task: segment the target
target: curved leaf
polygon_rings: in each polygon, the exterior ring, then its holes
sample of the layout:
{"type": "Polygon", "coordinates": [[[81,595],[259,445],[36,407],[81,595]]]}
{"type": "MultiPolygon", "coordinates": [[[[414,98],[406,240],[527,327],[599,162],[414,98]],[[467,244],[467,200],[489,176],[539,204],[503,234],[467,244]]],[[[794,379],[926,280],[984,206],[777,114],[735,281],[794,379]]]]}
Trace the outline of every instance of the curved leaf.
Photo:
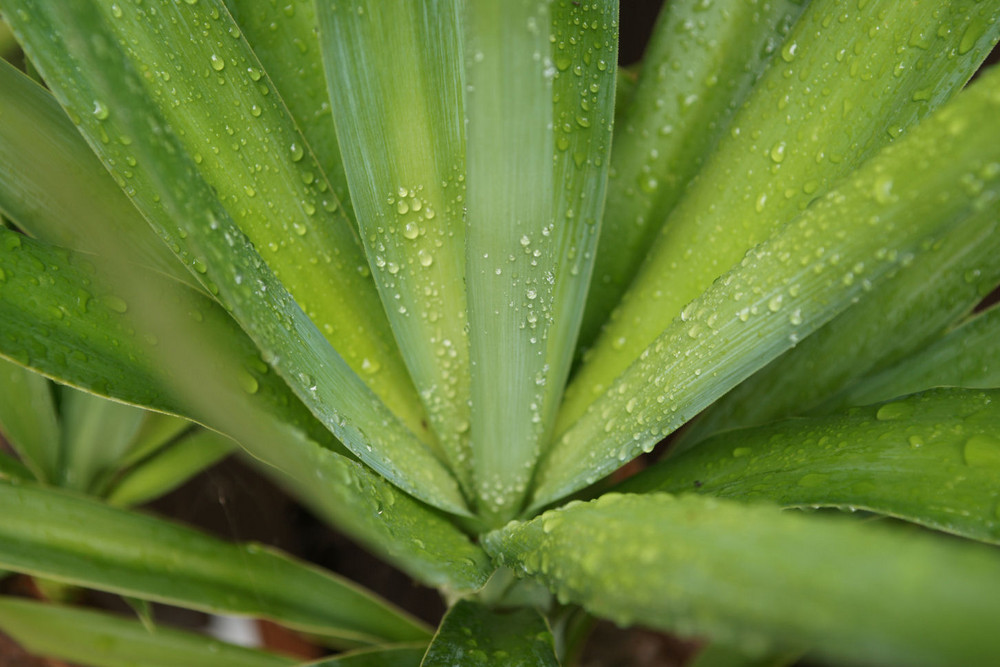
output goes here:
{"type": "Polygon", "coordinates": [[[686,308],[657,339],[573,425],[568,424],[540,467],[533,507],[538,507],[592,482],[647,449],[754,372],[837,315],[883,278],[932,249],[937,238],[966,225],[982,234],[993,234],[998,220],[992,213],[1000,193],[1000,140],[984,140],[991,133],[1000,139],[1000,130],[992,121],[1000,112],[1000,69],[994,69],[960,94],[957,99],[870,160],[766,242],[756,247],[735,267],[686,308]],[[977,179],[983,187],[969,190],[959,185],[967,178],[977,179]]]}
{"type": "Polygon", "coordinates": [[[786,507],[832,507],[869,510],[985,542],[1000,544],[1000,421],[1000,391],[936,390],[876,406],[852,409],[843,414],[820,418],[787,420],[768,426],[722,433],[645,470],[615,489],[626,492],[693,492],[733,499],[770,501],[786,507]]]}
{"type": "MultiPolygon", "coordinates": [[[[138,165],[129,171],[133,201],[226,306],[305,405],[354,453],[388,479],[420,498],[458,514],[468,513],[454,478],[416,434],[423,433],[418,402],[415,412],[407,409],[412,389],[404,369],[390,374],[386,358],[379,373],[362,381],[363,358],[376,358],[380,327],[371,320],[385,318],[373,287],[349,256],[357,247],[350,228],[318,213],[326,199],[317,184],[301,185],[312,159],[295,161],[293,126],[276,101],[261,101],[243,42],[233,39],[226,29],[237,30],[226,14],[216,25],[210,0],[193,5],[163,1],[154,18],[150,5],[127,5],[129,13],[117,18],[114,3],[50,5],[29,0],[6,0],[15,30],[68,108],[98,110],[80,117],[82,130],[106,162],[138,165]],[[176,77],[142,76],[156,65],[168,72],[173,51],[165,34],[183,33],[176,41],[188,40],[184,26],[193,21],[216,35],[226,51],[185,63],[176,77]],[[309,293],[337,312],[319,310],[337,321],[358,344],[348,348],[350,363],[333,348],[305,311],[313,301],[295,302],[309,293]],[[163,34],[138,40],[153,49],[146,64],[133,62],[117,31],[127,24],[140,35],[162,27],[163,34]],[[243,153],[242,143],[214,125],[229,117],[215,113],[222,108],[235,109],[233,102],[241,104],[228,127],[247,126],[260,143],[243,153]],[[244,92],[226,92],[226,102],[209,104],[200,97],[201,79],[192,77],[197,72],[244,92]],[[258,252],[267,247],[268,262],[281,248],[279,241],[290,248],[281,260],[292,288],[300,288],[294,299],[258,252]],[[287,178],[295,180],[274,197],[290,217],[270,231],[269,192],[287,178]],[[276,178],[256,195],[257,172],[241,161],[255,154],[276,178]],[[326,240],[341,228],[352,238],[325,256],[326,240]],[[376,379],[392,397],[392,410],[368,386],[376,379]],[[177,116],[188,105],[208,126],[177,116]],[[62,34],[66,48],[51,49],[50,34],[62,34]],[[316,241],[303,240],[293,227],[316,231],[316,241]],[[218,161],[210,149],[214,142],[225,142],[218,161]],[[203,154],[186,142],[209,142],[203,154]],[[102,142],[101,137],[113,135],[127,140],[102,142]],[[265,120],[255,120],[253,99],[265,120]],[[326,270],[335,272],[323,280],[316,278],[326,270]],[[249,238],[237,224],[248,227],[249,238]],[[227,62],[234,66],[223,74],[227,62]]],[[[214,40],[195,40],[200,49],[213,49],[214,40]]]]}
{"type": "MultiPolygon", "coordinates": [[[[910,358],[962,318],[1000,281],[1000,236],[975,226],[951,231],[917,260],[863,295],[859,301],[814,334],[733,389],[708,409],[683,433],[683,446],[719,431],[767,423],[788,416],[831,412],[830,396],[855,382],[868,383],[863,377],[898,362],[915,371],[910,358]]],[[[864,405],[934,386],[926,384],[907,390],[841,405],[864,405]]],[[[1000,217],[1000,200],[984,208],[980,215],[1000,217]]],[[[975,189],[975,181],[963,186],[975,189]]]]}
{"type": "Polygon", "coordinates": [[[994,620],[1000,612],[1000,559],[991,547],[851,521],[844,517],[807,516],[763,505],[753,506],[696,496],[610,494],[590,503],[575,503],[525,523],[513,523],[486,536],[483,544],[499,561],[545,583],[562,601],[577,603],[620,624],[639,624],[730,643],[755,653],[805,647],[826,659],[888,665],[990,665],[1000,647],[994,620]]]}
{"type": "Polygon", "coordinates": [[[420,667],[450,667],[457,665],[472,667],[488,667],[515,664],[519,667],[558,667],[552,634],[545,620],[537,611],[528,608],[507,611],[491,609],[481,604],[467,600],[460,600],[448,611],[426,653],[420,667]]]}
{"type": "Polygon", "coordinates": [[[226,543],[180,525],[104,505],[87,498],[31,485],[0,482],[0,504],[8,509],[0,520],[0,564],[5,568],[126,595],[215,612],[270,618],[289,627],[358,641],[407,640],[426,637],[427,631],[416,621],[349,582],[260,545],[226,543]]]}
{"type": "Polygon", "coordinates": [[[730,125],[729,131],[663,227],[644,263],[566,393],[561,423],[573,421],[652,343],[685,307],[756,245],[768,238],[830,187],[949,98],[969,79],[1000,37],[1000,6],[969,0],[911,5],[893,0],[868,0],[847,14],[840,0],[814,0],[809,4],[730,125]]]}
{"type": "Polygon", "coordinates": [[[279,667],[297,664],[296,659],[228,644],[196,634],[163,627],[151,631],[139,622],[104,613],[15,598],[0,597],[0,628],[32,653],[70,661],[76,664],[98,667],[177,667],[279,667]]]}
{"type": "Polygon", "coordinates": [[[411,647],[394,647],[358,650],[299,666],[300,667],[421,667],[421,662],[427,646],[413,646],[411,647]]]}
{"type": "Polygon", "coordinates": [[[767,62],[773,56],[806,4],[799,0],[779,0],[764,3],[724,0],[707,3],[697,0],[675,0],[664,5],[647,46],[635,90],[625,110],[616,117],[615,139],[611,159],[606,211],[581,333],[581,345],[590,344],[630,283],[664,221],[707,158],[767,62]]]}

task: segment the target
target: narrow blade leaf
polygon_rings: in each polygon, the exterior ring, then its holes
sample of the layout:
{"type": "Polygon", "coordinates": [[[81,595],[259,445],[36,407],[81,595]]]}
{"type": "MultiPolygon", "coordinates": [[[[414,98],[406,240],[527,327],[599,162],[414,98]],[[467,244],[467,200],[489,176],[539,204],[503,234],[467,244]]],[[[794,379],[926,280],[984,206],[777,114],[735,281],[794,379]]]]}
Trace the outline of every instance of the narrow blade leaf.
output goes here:
{"type": "Polygon", "coordinates": [[[163,627],[151,631],[139,622],[104,613],[15,598],[1,597],[0,602],[0,628],[32,653],[95,667],[174,667],[181,664],[187,667],[279,667],[297,664],[296,659],[228,644],[196,634],[163,627]]]}
{"type": "Polygon", "coordinates": [[[468,489],[471,477],[467,437],[469,425],[469,368],[465,287],[464,175],[465,155],[462,97],[462,50],[458,3],[451,1],[389,3],[373,0],[366,2],[321,2],[318,6],[330,96],[365,249],[397,341],[452,470],[468,489]],[[394,49],[385,49],[385,35],[393,35],[394,49]],[[399,59],[400,48],[419,57],[399,59]]]}
{"type": "Polygon", "coordinates": [[[654,28],[652,39],[645,51],[636,87],[625,110],[617,118],[606,209],[581,336],[581,345],[589,345],[635,275],[663,223],[705,161],[769,59],[773,56],[806,4],[798,0],[780,0],[764,3],[727,0],[705,3],[698,0],[675,1],[665,4],[654,28]]]}
{"type": "Polygon", "coordinates": [[[395,647],[359,650],[314,662],[299,667],[420,667],[427,646],[414,646],[412,647],[395,647]]]}
{"type": "Polygon", "coordinates": [[[610,494],[590,503],[575,503],[525,523],[514,523],[485,537],[485,547],[501,561],[527,576],[539,578],[565,602],[573,602],[622,625],[635,623],[743,646],[757,652],[806,647],[827,659],[887,665],[991,664],[999,647],[994,620],[1000,611],[1000,562],[993,548],[834,517],[808,516],[780,511],[771,505],[751,506],[697,496],[610,494]]]}
{"type": "Polygon", "coordinates": [[[1000,68],[983,77],[959,96],[959,103],[948,105],[860,168],[766,242],[756,247],[733,269],[684,310],[578,421],[566,428],[540,468],[534,506],[540,506],[592,482],[654,444],[754,372],[843,311],[874,284],[913,259],[913,254],[954,229],[969,225],[994,234],[996,217],[982,214],[1000,198],[1000,140],[984,141],[990,120],[1000,114],[1000,68]],[[966,190],[957,185],[970,176],[982,179],[983,189],[966,190]],[[940,146],[949,146],[948,159],[942,159],[940,146]]]}
{"type": "Polygon", "coordinates": [[[360,641],[403,640],[426,637],[426,630],[417,622],[349,582],[259,545],[226,543],[179,525],[101,504],[87,498],[26,484],[14,485],[0,482],[0,504],[8,509],[0,520],[0,564],[5,568],[136,597],[216,612],[269,618],[294,628],[360,641]]]}
{"type": "Polygon", "coordinates": [[[59,446],[61,430],[52,395],[52,386],[45,378],[7,360],[0,359],[0,432],[22,460],[39,480],[51,483],[58,479],[59,461],[59,446]]]}
{"type": "Polygon", "coordinates": [[[467,273],[472,373],[472,445],[480,510],[500,521],[520,508],[532,470],[550,431],[579,326],[603,202],[612,121],[617,40],[617,2],[584,5],[520,0],[510,4],[466,2],[464,8],[467,139],[467,273]]]}
{"type": "Polygon", "coordinates": [[[997,485],[1000,471],[1000,391],[952,390],[934,390],[874,407],[857,408],[830,417],[788,420],[764,427],[721,433],[688,451],[669,458],[631,478],[616,490],[631,492],[692,492],[734,499],[771,501],[786,507],[831,507],[869,510],[977,540],[1000,545],[1000,489],[997,485]]]}
{"type": "Polygon", "coordinates": [[[952,96],[970,78],[1000,36],[1000,6],[969,0],[911,5],[892,0],[873,0],[846,15],[840,0],[816,0],[810,3],[731,124],[730,129],[663,227],[638,274],[567,391],[562,423],[572,421],[623,372],[689,303],[742,258],[747,251],[773,234],[837,181],[952,96]]]}

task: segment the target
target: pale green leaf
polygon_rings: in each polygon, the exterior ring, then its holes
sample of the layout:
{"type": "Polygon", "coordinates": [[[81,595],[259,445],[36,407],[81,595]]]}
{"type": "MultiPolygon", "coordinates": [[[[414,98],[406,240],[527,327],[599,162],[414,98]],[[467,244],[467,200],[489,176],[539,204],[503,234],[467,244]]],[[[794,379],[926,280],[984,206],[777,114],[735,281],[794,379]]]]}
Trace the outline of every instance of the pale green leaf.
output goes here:
{"type": "Polygon", "coordinates": [[[147,411],[139,430],[133,439],[129,452],[122,460],[122,465],[131,465],[155,453],[173,441],[186,431],[192,429],[193,425],[190,421],[170,415],[147,411]]]}
{"type": "MultiPolygon", "coordinates": [[[[972,0],[911,5],[893,0],[873,0],[845,14],[840,0],[811,1],[730,125],[729,130],[663,227],[638,273],[567,391],[560,422],[565,425],[576,419],[661,333],[687,304],[741,259],[748,250],[769,237],[842,178],[953,95],[967,81],[1000,37],[1000,5],[972,0]]],[[[890,180],[884,180],[885,196],[892,197],[890,180]]]]}
{"type": "Polygon", "coordinates": [[[232,453],[236,445],[229,438],[207,430],[198,430],[157,452],[147,460],[140,462],[113,483],[105,494],[109,503],[120,506],[136,505],[149,501],[174,489],[205,469],[232,453]]]}
{"type": "Polygon", "coordinates": [[[49,382],[43,377],[7,360],[0,359],[0,432],[24,463],[39,480],[52,483],[58,478],[60,458],[59,446],[61,431],[59,420],[53,400],[52,388],[49,382]]]}
{"type": "Polygon", "coordinates": [[[871,407],[857,408],[829,417],[787,420],[767,426],[721,433],[676,456],[669,457],[625,482],[615,490],[631,492],[692,492],[740,500],[766,500],[788,507],[827,507],[868,510],[981,541],[1000,544],[1000,436],[1000,391],[940,389],[871,407]]]}
{"type": "Polygon", "coordinates": [[[522,667],[557,667],[559,663],[555,654],[553,637],[546,621],[536,610],[527,608],[511,610],[492,609],[474,601],[460,600],[447,613],[425,655],[420,667],[451,667],[459,664],[465,667],[499,667],[508,665],[522,667]]]}
{"type": "Polygon", "coordinates": [[[61,460],[58,486],[83,492],[95,493],[106,479],[118,469],[122,459],[129,449],[144,417],[143,411],[135,407],[113,401],[69,387],[60,387],[59,392],[59,402],[62,421],[61,460]]]}
{"type": "Polygon", "coordinates": [[[104,505],[84,497],[26,484],[14,485],[0,482],[0,502],[7,510],[0,519],[0,565],[13,570],[126,595],[214,612],[269,618],[290,627],[351,640],[366,641],[418,639],[427,636],[423,625],[349,582],[260,545],[226,543],[180,525],[104,505]]]}
{"type": "Polygon", "coordinates": [[[292,658],[232,645],[189,632],[163,627],[150,631],[139,622],[105,613],[4,596],[0,601],[0,629],[34,654],[65,660],[90,667],[177,667],[277,667],[295,665],[296,661],[292,658]]]}
{"type": "Polygon", "coordinates": [[[617,118],[605,217],[601,229],[601,238],[581,333],[581,345],[589,345],[630,283],[665,220],[707,158],[767,62],[773,56],[806,4],[799,0],[777,0],[765,3],[727,0],[706,3],[701,0],[675,0],[664,5],[643,56],[642,67],[628,106],[617,118]]]}
{"type": "Polygon", "coordinates": [[[1000,561],[994,548],[876,524],[862,524],[843,517],[808,516],[767,505],[748,506],[729,501],[692,496],[610,494],[590,503],[575,503],[525,523],[513,523],[486,536],[484,543],[499,561],[547,584],[565,602],[573,602],[620,624],[638,624],[729,643],[757,653],[806,647],[827,660],[886,665],[991,665],[1000,646],[994,622],[1000,611],[1000,561]]]}
{"type": "Polygon", "coordinates": [[[466,329],[464,197],[465,159],[462,95],[462,50],[458,3],[447,0],[388,4],[377,0],[360,3],[326,0],[318,4],[328,88],[365,250],[398,344],[447,459],[467,490],[470,484],[469,425],[469,353],[466,329]],[[395,48],[384,48],[386,35],[391,35],[395,48]],[[399,58],[399,50],[416,55],[411,58],[399,58]]]}
{"type": "Polygon", "coordinates": [[[348,220],[356,226],[355,214],[351,205],[346,174],[339,147],[327,92],[318,31],[317,8],[312,0],[290,0],[280,3],[264,3],[253,0],[224,0],[227,6],[299,128],[307,144],[301,148],[313,152],[348,220]]]}
{"type": "Polygon", "coordinates": [[[198,284],[156,235],[104,168],[50,93],[6,62],[0,61],[0,210],[31,236],[56,245],[89,252],[101,252],[111,239],[127,248],[130,259],[193,285],[198,284]]]}
{"type": "Polygon", "coordinates": [[[617,3],[573,4],[519,0],[511,4],[465,2],[463,20],[466,65],[465,110],[467,118],[467,272],[472,374],[472,445],[476,486],[481,512],[499,521],[518,511],[530,480],[533,465],[548,438],[571,358],[592,266],[596,231],[603,204],[612,118],[617,40],[617,3]]]}
{"type": "Polygon", "coordinates": [[[590,483],[646,450],[755,371],[839,314],[884,276],[891,274],[950,231],[966,225],[992,234],[998,219],[990,214],[1000,193],[1000,132],[991,121],[1000,113],[1000,69],[983,76],[951,103],[869,161],[767,241],[748,252],[741,262],[686,308],[641,355],[575,423],[568,424],[540,468],[534,506],[539,507],[590,483]],[[970,177],[981,179],[983,187],[975,190],[960,188],[961,181],[970,177]]]}

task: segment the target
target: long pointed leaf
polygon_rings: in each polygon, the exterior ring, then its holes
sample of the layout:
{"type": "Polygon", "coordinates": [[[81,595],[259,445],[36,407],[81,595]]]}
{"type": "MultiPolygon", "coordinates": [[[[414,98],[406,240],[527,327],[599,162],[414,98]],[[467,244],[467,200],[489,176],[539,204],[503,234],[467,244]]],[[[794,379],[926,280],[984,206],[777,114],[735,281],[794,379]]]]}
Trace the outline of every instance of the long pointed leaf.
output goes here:
{"type": "Polygon", "coordinates": [[[23,230],[35,237],[55,245],[92,252],[103,250],[109,237],[127,246],[134,260],[192,285],[198,284],[156,235],[98,160],[50,93],[7,63],[0,62],[0,209],[23,230]]]}
{"type": "Polygon", "coordinates": [[[86,498],[27,484],[0,483],[0,503],[8,509],[0,520],[0,564],[9,569],[127,595],[211,611],[270,618],[285,625],[332,636],[363,641],[419,639],[427,635],[422,625],[347,581],[257,544],[239,545],[223,542],[182,526],[104,505],[86,498]]]}
{"type": "Polygon", "coordinates": [[[764,3],[727,0],[705,3],[700,0],[677,0],[664,4],[644,56],[636,88],[625,111],[616,120],[607,205],[581,336],[582,345],[590,344],[634,276],[667,215],[677,203],[736,112],[769,58],[773,56],[806,4],[799,0],[780,0],[764,3]]]}
{"type": "Polygon", "coordinates": [[[544,618],[534,609],[522,609],[507,611],[491,609],[479,603],[461,599],[447,613],[422,662],[420,667],[450,667],[457,665],[472,667],[486,667],[504,665],[516,665],[520,667],[558,667],[552,634],[544,618]]]}
{"type": "Polygon", "coordinates": [[[224,0],[237,23],[302,133],[307,145],[301,148],[312,150],[347,219],[356,226],[356,221],[327,92],[318,29],[317,8],[312,0],[291,0],[281,3],[262,3],[255,0],[224,0]]]}
{"type": "Polygon", "coordinates": [[[969,79],[1000,37],[1000,6],[968,0],[910,5],[892,0],[872,0],[846,15],[840,0],[815,0],[811,2],[739,112],[732,120],[730,130],[663,228],[645,262],[565,395],[563,424],[573,420],[637,358],[687,305],[757,244],[765,240],[840,179],[950,97],[969,79]]]}
{"type": "Polygon", "coordinates": [[[395,647],[359,650],[299,666],[300,667],[420,667],[426,648],[425,646],[395,647]]]}
{"type": "Polygon", "coordinates": [[[845,406],[864,405],[935,387],[1000,388],[1000,307],[994,307],[968,320],[926,348],[877,374],[863,379],[822,406],[824,410],[845,406]]]}
{"type": "Polygon", "coordinates": [[[1000,437],[1000,391],[938,390],[877,406],[853,409],[843,414],[822,418],[789,420],[765,427],[722,433],[633,477],[616,490],[632,492],[693,492],[735,499],[772,501],[785,507],[832,507],[869,510],[985,542],[1000,544],[1000,487],[1000,437]]]}
{"type": "Polygon", "coordinates": [[[464,197],[465,151],[462,98],[463,83],[458,5],[455,1],[390,3],[374,0],[362,3],[325,1],[318,4],[328,87],[364,245],[399,346],[449,462],[467,489],[470,483],[469,428],[469,353],[466,329],[464,197]],[[392,34],[396,48],[384,49],[387,34],[392,34]],[[399,59],[397,48],[420,57],[399,59]]]}
{"type": "Polygon", "coordinates": [[[60,392],[60,408],[63,426],[61,449],[62,453],[59,486],[83,492],[96,492],[102,482],[118,468],[140,426],[144,416],[142,410],[68,387],[61,387],[60,392]]]}
{"type": "Polygon", "coordinates": [[[617,43],[616,2],[576,5],[522,0],[510,4],[467,2],[464,7],[467,137],[467,272],[472,372],[472,446],[480,510],[500,521],[518,509],[552,423],[571,356],[592,266],[597,223],[602,209],[610,138],[617,43]]]}
{"type": "Polygon", "coordinates": [[[984,141],[985,126],[1000,113],[1000,71],[996,69],[958,96],[961,103],[948,105],[863,166],[769,240],[748,253],[742,262],[690,305],[582,417],[563,432],[540,469],[534,506],[540,506],[590,483],[654,444],[745,378],[833,318],[877,282],[911,260],[922,247],[932,248],[935,239],[966,224],[992,234],[997,222],[991,212],[1000,193],[1000,140],[984,141]],[[982,180],[983,189],[967,190],[957,185],[970,176],[982,180]],[[948,159],[942,159],[940,146],[948,146],[948,159]]]}
{"type": "Polygon", "coordinates": [[[103,613],[20,599],[0,597],[0,628],[33,653],[94,667],[177,667],[278,667],[295,665],[296,659],[232,645],[192,633],[159,626],[152,632],[139,622],[103,613]]]}
{"type": "Polygon", "coordinates": [[[53,400],[52,387],[45,378],[9,361],[0,358],[0,432],[38,479],[52,483],[58,478],[59,462],[60,425],[53,400]]]}
{"type": "MultiPolygon", "coordinates": [[[[182,135],[169,121],[177,112],[168,102],[153,103],[157,94],[173,100],[181,93],[160,80],[147,95],[149,81],[139,71],[152,65],[122,64],[121,54],[111,46],[118,43],[115,6],[66,5],[56,8],[28,0],[5,0],[4,6],[21,9],[14,24],[41,67],[70,108],[89,108],[98,100],[97,113],[81,117],[81,127],[105,160],[120,164],[133,160],[143,168],[130,170],[133,196],[145,213],[221,299],[300,398],[343,443],[379,473],[424,500],[457,513],[467,513],[455,480],[416,434],[423,431],[418,414],[406,409],[407,379],[385,385],[386,391],[397,397],[389,402],[405,416],[401,419],[367,386],[376,376],[381,384],[390,377],[386,361],[381,372],[363,381],[359,374],[370,345],[377,345],[379,326],[364,324],[374,308],[382,309],[369,282],[324,281],[300,276],[324,295],[350,301],[337,305],[339,321],[364,342],[353,347],[350,364],[332,346],[263,261],[257,245],[236,225],[264,225],[248,231],[268,232],[263,221],[273,215],[257,208],[266,197],[257,198],[254,188],[226,198],[227,209],[217,195],[235,187],[232,181],[217,189],[202,177],[225,177],[227,160],[236,160],[234,175],[248,173],[240,158],[241,140],[219,137],[227,149],[224,160],[188,152],[191,132],[208,131],[201,124],[182,135]],[[45,46],[53,32],[63,35],[70,49],[55,51],[45,46]],[[128,141],[100,141],[111,133],[128,141]],[[371,291],[374,306],[362,295],[371,291]]],[[[203,19],[215,31],[209,0],[194,5],[166,3],[153,22],[146,9],[131,5],[127,23],[142,32],[163,23],[173,32],[187,20],[203,19]],[[177,17],[177,26],[164,16],[177,17]]],[[[255,151],[274,146],[261,160],[279,174],[301,180],[307,160],[296,162],[286,143],[274,147],[278,135],[295,130],[281,122],[277,102],[262,102],[269,110],[267,120],[278,123],[255,151]]],[[[312,266],[311,256],[327,268],[351,275],[359,267],[353,262],[315,256],[305,241],[287,241],[297,249],[284,255],[293,272],[285,277],[299,285],[298,273],[312,266]]],[[[227,75],[220,74],[228,61],[206,56],[203,62],[178,74],[191,87],[190,72],[201,72],[225,84],[227,75]]],[[[322,209],[320,186],[307,186],[304,201],[297,198],[290,205],[305,217],[322,209]]],[[[319,240],[344,225],[331,224],[316,233],[319,240]]],[[[242,49],[224,30],[220,44],[242,49]]],[[[290,187],[278,200],[288,204],[288,192],[301,192],[302,184],[290,187]]],[[[160,37],[147,40],[170,52],[168,41],[160,37]]],[[[161,57],[169,68],[169,53],[147,54],[154,61],[161,57]]],[[[249,107],[247,125],[262,128],[249,107]]],[[[300,239],[289,223],[280,234],[300,239]]],[[[235,52],[225,57],[244,63],[247,56],[235,52]]],[[[213,123],[216,107],[201,110],[213,123]]],[[[190,102],[197,108],[198,91],[192,89],[190,102]]],[[[306,232],[318,223],[302,221],[306,232]]],[[[338,248],[347,256],[353,244],[338,248]]],[[[263,253],[271,259],[280,248],[263,253]]]]}
{"type": "MultiPolygon", "coordinates": [[[[717,431],[760,424],[816,409],[827,398],[859,378],[899,361],[926,345],[966,315],[1000,280],[1000,236],[972,227],[949,233],[928,252],[920,252],[920,259],[862,296],[861,300],[800,344],[749,378],[717,402],[684,433],[684,443],[692,443],[717,431]]],[[[983,216],[1000,216],[1000,201],[981,211],[983,216]]],[[[868,404],[882,399],[873,399],[856,405],[868,404]]]]}
{"type": "Polygon", "coordinates": [[[696,496],[610,494],[592,503],[575,503],[526,523],[514,523],[485,537],[486,547],[502,562],[545,583],[565,602],[579,603],[592,612],[624,624],[636,623],[740,645],[755,652],[806,647],[827,659],[887,665],[988,665],[1000,649],[993,621],[1000,612],[1000,562],[994,548],[849,521],[843,517],[804,516],[768,506],[751,506],[696,496]]]}

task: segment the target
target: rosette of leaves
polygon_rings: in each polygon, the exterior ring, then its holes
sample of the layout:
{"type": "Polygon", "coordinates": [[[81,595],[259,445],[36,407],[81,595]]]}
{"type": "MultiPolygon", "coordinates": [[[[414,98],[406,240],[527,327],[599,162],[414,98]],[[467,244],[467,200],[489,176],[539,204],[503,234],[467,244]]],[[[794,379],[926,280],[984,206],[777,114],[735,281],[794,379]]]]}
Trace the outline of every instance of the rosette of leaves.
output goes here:
{"type": "MultiPolygon", "coordinates": [[[[85,392],[189,420],[230,439],[322,518],[445,597],[450,608],[436,632],[352,583],[259,545],[235,545],[159,519],[25,477],[35,459],[2,457],[0,567],[148,600],[273,620],[351,651],[329,658],[329,665],[573,664],[593,616],[710,641],[700,664],[780,663],[804,653],[829,662],[898,665],[990,664],[1000,647],[994,627],[1000,608],[1000,454],[996,311],[980,303],[1000,282],[1000,72],[987,70],[968,83],[1000,38],[1000,2],[678,0],[664,7],[636,77],[617,73],[618,7],[613,0],[245,2],[241,0],[1,0],[2,15],[26,54],[28,76],[5,64],[0,71],[0,209],[10,225],[0,232],[0,356],[85,392]],[[675,447],[633,479],[615,473],[670,435],[675,447]]],[[[0,601],[0,627],[36,651],[86,664],[289,664],[291,659],[77,609],[11,599],[0,601]]],[[[37,432],[38,452],[77,455],[37,432]]]]}

